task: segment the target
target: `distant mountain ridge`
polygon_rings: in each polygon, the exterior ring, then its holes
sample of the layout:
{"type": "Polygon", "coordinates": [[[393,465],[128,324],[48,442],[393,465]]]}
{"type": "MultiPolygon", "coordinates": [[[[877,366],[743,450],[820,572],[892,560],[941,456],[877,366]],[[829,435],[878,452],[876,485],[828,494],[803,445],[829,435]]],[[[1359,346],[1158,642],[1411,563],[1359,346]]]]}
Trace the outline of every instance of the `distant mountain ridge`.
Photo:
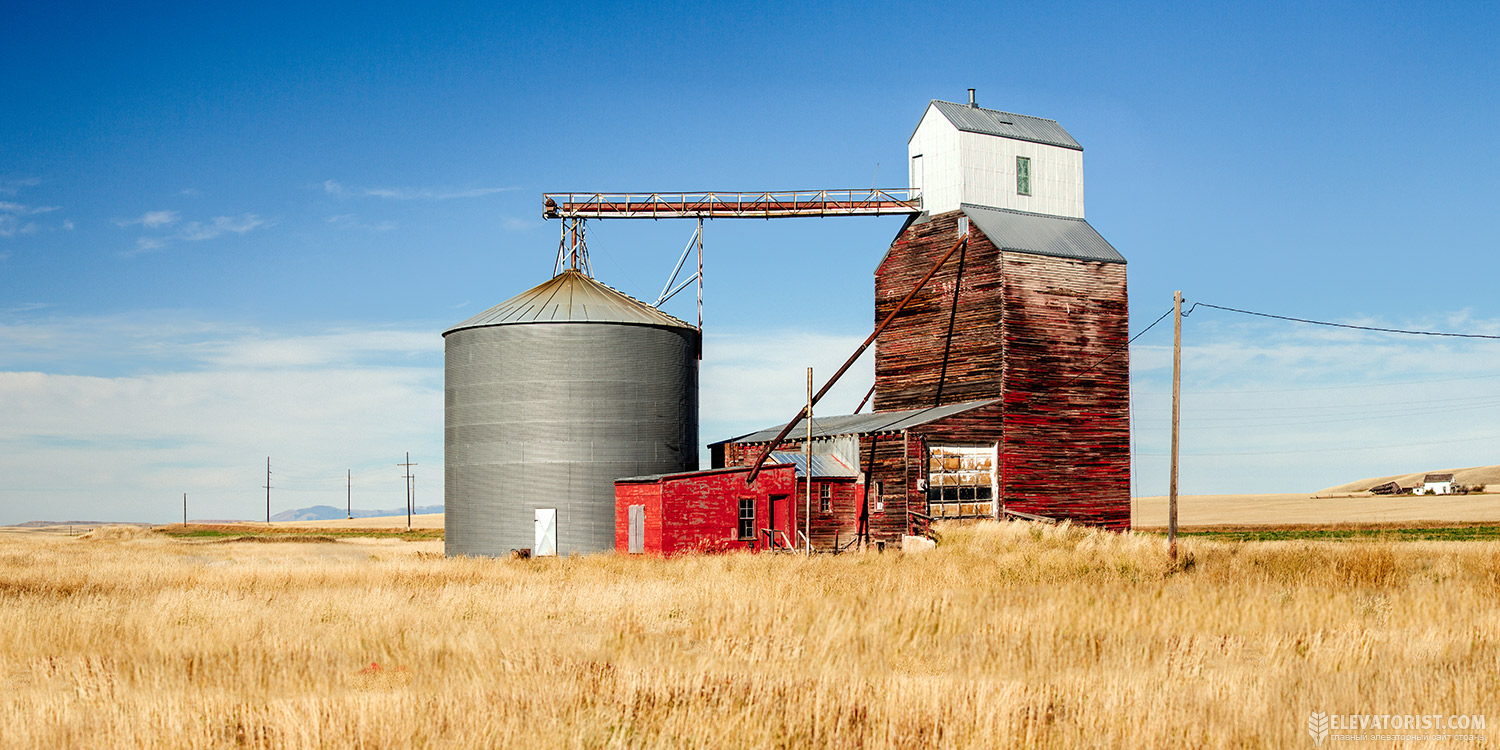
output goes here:
{"type": "MultiPolygon", "coordinates": [[[[365,518],[395,516],[404,516],[406,512],[405,508],[375,510],[355,509],[350,513],[344,508],[325,505],[318,505],[311,507],[284,511],[272,515],[270,521],[276,522],[316,521],[344,519],[351,516],[355,518],[365,518]]],[[[413,514],[424,514],[443,513],[444,505],[417,506],[413,510],[413,514]]]]}

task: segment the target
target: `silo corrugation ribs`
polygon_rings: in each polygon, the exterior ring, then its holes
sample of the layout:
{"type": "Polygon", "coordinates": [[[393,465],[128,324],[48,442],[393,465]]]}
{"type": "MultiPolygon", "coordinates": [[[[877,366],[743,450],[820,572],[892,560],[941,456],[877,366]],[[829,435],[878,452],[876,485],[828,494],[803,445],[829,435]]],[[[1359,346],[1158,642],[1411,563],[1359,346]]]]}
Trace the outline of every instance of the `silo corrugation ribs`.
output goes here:
{"type": "Polygon", "coordinates": [[[697,330],[579,274],[567,273],[545,301],[526,307],[511,304],[558,281],[549,282],[450,330],[446,337],[445,492],[446,551],[450,555],[498,555],[532,547],[535,508],[556,508],[558,554],[611,550],[614,545],[614,480],[621,477],[689,470],[697,467],[697,330]],[[603,305],[564,304],[582,297],[605,300],[603,305]],[[478,320],[501,310],[488,324],[478,320]]]}

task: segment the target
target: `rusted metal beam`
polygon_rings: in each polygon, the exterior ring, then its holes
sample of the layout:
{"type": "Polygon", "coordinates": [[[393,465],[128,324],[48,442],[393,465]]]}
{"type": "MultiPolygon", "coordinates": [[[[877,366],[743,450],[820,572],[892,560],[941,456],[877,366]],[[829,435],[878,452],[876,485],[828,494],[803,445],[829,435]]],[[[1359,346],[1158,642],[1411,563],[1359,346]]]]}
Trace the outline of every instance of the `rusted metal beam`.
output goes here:
{"type": "Polygon", "coordinates": [[[871,189],[747,192],[607,193],[544,193],[543,218],[768,218],[808,216],[873,215],[897,215],[920,213],[921,207],[920,192],[912,189],[871,189]]]}
{"type": "Polygon", "coordinates": [[[809,405],[790,420],[777,436],[767,446],[756,461],[746,479],[747,484],[753,483],[760,469],[773,450],[781,444],[799,420],[810,413],[810,409],[820,400],[877,338],[916,295],[954,254],[967,245],[969,235],[965,234],[941,257],[900,302],[885,318],[817,393],[811,399],[809,405]]]}

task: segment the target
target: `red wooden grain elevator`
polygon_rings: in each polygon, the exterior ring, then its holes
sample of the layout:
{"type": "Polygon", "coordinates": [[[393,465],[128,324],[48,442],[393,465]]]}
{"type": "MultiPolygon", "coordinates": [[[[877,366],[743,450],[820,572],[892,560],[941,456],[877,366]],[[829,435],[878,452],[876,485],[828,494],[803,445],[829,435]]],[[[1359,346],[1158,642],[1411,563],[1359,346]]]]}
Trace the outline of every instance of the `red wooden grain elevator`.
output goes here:
{"type": "MultiPolygon", "coordinates": [[[[814,548],[829,549],[843,540],[894,541],[912,530],[915,519],[998,519],[1018,515],[1121,529],[1130,528],[1130,480],[1128,318],[1125,258],[1084,219],[1082,146],[1054,120],[980,108],[971,93],[968,104],[932,100],[909,140],[909,189],[901,201],[874,190],[867,201],[799,202],[798,195],[765,194],[731,207],[716,196],[607,200],[562,205],[560,216],[656,216],[825,215],[907,213],[909,217],[875,268],[875,322],[889,321],[876,338],[872,414],[814,416],[811,429],[812,468],[799,454],[808,433],[805,421],[787,431],[776,427],[710,444],[714,469],[750,466],[773,448],[772,461],[795,464],[814,484],[813,507],[805,516],[814,548]],[[835,476],[820,472],[817,465],[845,467],[835,476]]],[[[699,478],[660,481],[662,498],[675,483],[703,486],[695,501],[721,522],[760,481],[736,474],[734,488],[699,478]]],[[[629,518],[617,518],[617,540],[629,538],[629,518]]],[[[805,489],[796,483],[791,506],[802,507],[805,489]]],[[[628,480],[617,485],[617,499],[636,491],[628,480]]],[[[696,526],[684,519],[681,533],[696,539],[696,526]]],[[[673,507],[663,501],[664,524],[672,525],[673,507]]]]}
{"type": "MultiPolygon", "coordinates": [[[[911,186],[920,191],[922,212],[908,219],[875,269],[875,321],[884,320],[951,247],[961,247],[918,291],[877,339],[873,415],[814,417],[814,440],[857,436],[861,476],[868,498],[852,530],[874,539],[893,539],[909,528],[912,513],[939,519],[1001,518],[1012,511],[1116,529],[1130,528],[1128,315],[1125,260],[1083,217],[1082,147],[1055,121],[934,100],[909,141],[911,186]],[[887,415],[888,423],[850,423],[887,415]]],[[[753,463],[776,429],[711,445],[715,466],[753,463]]],[[[848,518],[831,521],[847,528],[848,518]]]]}

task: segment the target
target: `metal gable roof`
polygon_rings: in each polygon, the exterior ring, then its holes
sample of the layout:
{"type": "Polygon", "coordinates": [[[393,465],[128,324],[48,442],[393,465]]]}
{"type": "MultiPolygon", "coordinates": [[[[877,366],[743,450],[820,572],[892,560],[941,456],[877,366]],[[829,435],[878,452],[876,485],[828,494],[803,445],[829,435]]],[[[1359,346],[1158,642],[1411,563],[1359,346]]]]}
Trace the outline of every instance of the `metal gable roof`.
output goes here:
{"type": "Polygon", "coordinates": [[[935,108],[960,131],[980,133],[1072,149],[1082,151],[1083,147],[1064,129],[1054,120],[982,108],[939,100],[932,100],[929,105],[935,108]]]}
{"type": "Polygon", "coordinates": [[[1126,263],[1125,258],[1083,219],[1039,214],[962,203],[961,209],[981,232],[999,249],[1046,256],[1112,263],[1126,263]]]}
{"type": "MultiPolygon", "coordinates": [[[[953,404],[930,408],[823,417],[814,417],[812,421],[812,438],[817,438],[885,432],[896,432],[994,403],[999,399],[990,399],[953,404]]],[[[734,443],[765,443],[775,439],[784,425],[774,427],[739,437],[720,441],[713,444],[734,443]]],[[[799,420],[787,439],[804,439],[807,430],[806,420],[799,420]]]]}
{"type": "Polygon", "coordinates": [[[544,323],[614,323],[689,328],[693,326],[614,289],[576,270],[569,269],[541,284],[450,328],[446,333],[468,328],[513,324],[544,323]]]}

